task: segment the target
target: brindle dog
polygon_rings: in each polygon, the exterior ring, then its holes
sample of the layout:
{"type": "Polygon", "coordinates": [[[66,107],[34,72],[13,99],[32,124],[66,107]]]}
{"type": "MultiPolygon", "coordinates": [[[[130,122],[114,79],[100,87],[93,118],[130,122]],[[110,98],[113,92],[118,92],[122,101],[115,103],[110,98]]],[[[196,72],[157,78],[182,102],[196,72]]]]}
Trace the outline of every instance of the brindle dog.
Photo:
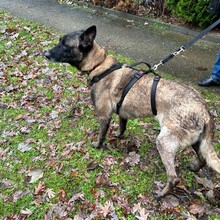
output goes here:
{"type": "MultiPolygon", "coordinates": [[[[189,166],[192,171],[197,171],[207,164],[211,168],[220,173],[220,161],[213,147],[213,123],[206,103],[202,97],[193,89],[185,85],[169,80],[161,79],[158,84],[156,94],[156,100],[157,114],[155,118],[159,121],[161,129],[156,141],[156,145],[167,173],[167,184],[158,197],[166,195],[179,181],[175,169],[175,156],[178,150],[182,149],[187,146],[192,146],[198,157],[198,161],[195,161],[189,166]]],[[[96,27],[92,25],[89,29],[74,32],[64,35],[56,46],[44,54],[50,61],[67,63],[88,74],[90,80],[99,75],[109,68],[114,64],[118,62],[114,57],[107,55],[105,50],[97,44],[94,40],[96,36],[96,27]]],[[[122,66],[122,68],[116,70],[111,73],[92,85],[91,90],[92,100],[99,119],[100,129],[98,140],[95,146],[99,148],[103,147],[103,143],[111,120],[112,114],[116,113],[117,105],[121,97],[123,89],[134,75],[134,70],[126,66],[122,66]]],[[[126,128],[127,119],[132,118],[141,118],[147,116],[153,116],[151,108],[150,93],[154,76],[144,75],[129,91],[124,100],[119,111],[120,125],[120,131],[119,136],[122,136],[126,128]]]]}

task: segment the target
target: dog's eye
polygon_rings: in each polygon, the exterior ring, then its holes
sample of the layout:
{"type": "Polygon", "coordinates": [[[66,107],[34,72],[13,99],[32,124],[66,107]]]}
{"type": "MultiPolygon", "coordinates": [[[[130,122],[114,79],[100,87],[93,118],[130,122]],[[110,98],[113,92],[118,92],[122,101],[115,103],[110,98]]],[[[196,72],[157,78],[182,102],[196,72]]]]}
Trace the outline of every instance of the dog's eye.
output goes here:
{"type": "Polygon", "coordinates": [[[62,44],[62,45],[64,49],[68,47],[64,44],[62,44]]]}
{"type": "Polygon", "coordinates": [[[66,47],[65,42],[62,37],[61,39],[60,37],[60,46],[61,44],[63,48],[67,48],[67,45],[66,47]]]}

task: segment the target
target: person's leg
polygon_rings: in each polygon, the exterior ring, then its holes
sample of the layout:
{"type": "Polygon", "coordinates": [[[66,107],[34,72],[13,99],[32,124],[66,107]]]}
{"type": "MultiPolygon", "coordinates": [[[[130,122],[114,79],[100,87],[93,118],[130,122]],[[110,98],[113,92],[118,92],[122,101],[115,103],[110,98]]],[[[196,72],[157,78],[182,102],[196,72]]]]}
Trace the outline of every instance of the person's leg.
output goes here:
{"type": "Polygon", "coordinates": [[[213,86],[220,85],[220,51],[219,49],[218,55],[213,67],[211,76],[210,77],[210,78],[199,81],[198,84],[200,86],[213,86]]]}
{"type": "Polygon", "coordinates": [[[217,58],[212,71],[212,76],[211,76],[215,82],[220,83],[220,50],[219,50],[217,58]]]}

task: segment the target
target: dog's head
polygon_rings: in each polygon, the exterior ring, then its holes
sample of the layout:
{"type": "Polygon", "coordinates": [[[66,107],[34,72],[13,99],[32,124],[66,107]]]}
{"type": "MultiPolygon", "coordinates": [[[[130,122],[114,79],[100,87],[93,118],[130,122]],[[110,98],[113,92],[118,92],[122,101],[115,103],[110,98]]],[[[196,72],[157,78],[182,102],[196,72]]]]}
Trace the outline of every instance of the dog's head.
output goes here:
{"type": "Polygon", "coordinates": [[[90,52],[93,46],[94,40],[96,36],[96,26],[92,26],[88,28],[89,29],[74,32],[67,34],[60,38],[59,43],[54,47],[48,51],[43,54],[51,61],[54,62],[70,63],[69,64],[78,68],[86,55],[90,52]]]}

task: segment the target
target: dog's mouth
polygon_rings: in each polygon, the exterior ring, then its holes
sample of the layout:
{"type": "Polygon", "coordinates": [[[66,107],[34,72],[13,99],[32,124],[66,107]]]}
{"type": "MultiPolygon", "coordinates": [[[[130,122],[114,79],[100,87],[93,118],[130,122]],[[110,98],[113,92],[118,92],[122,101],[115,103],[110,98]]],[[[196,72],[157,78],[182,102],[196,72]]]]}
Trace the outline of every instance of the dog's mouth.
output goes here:
{"type": "Polygon", "coordinates": [[[48,51],[47,51],[43,53],[43,56],[47,57],[46,58],[52,62],[56,62],[56,60],[52,57],[50,52],[48,51]]]}

